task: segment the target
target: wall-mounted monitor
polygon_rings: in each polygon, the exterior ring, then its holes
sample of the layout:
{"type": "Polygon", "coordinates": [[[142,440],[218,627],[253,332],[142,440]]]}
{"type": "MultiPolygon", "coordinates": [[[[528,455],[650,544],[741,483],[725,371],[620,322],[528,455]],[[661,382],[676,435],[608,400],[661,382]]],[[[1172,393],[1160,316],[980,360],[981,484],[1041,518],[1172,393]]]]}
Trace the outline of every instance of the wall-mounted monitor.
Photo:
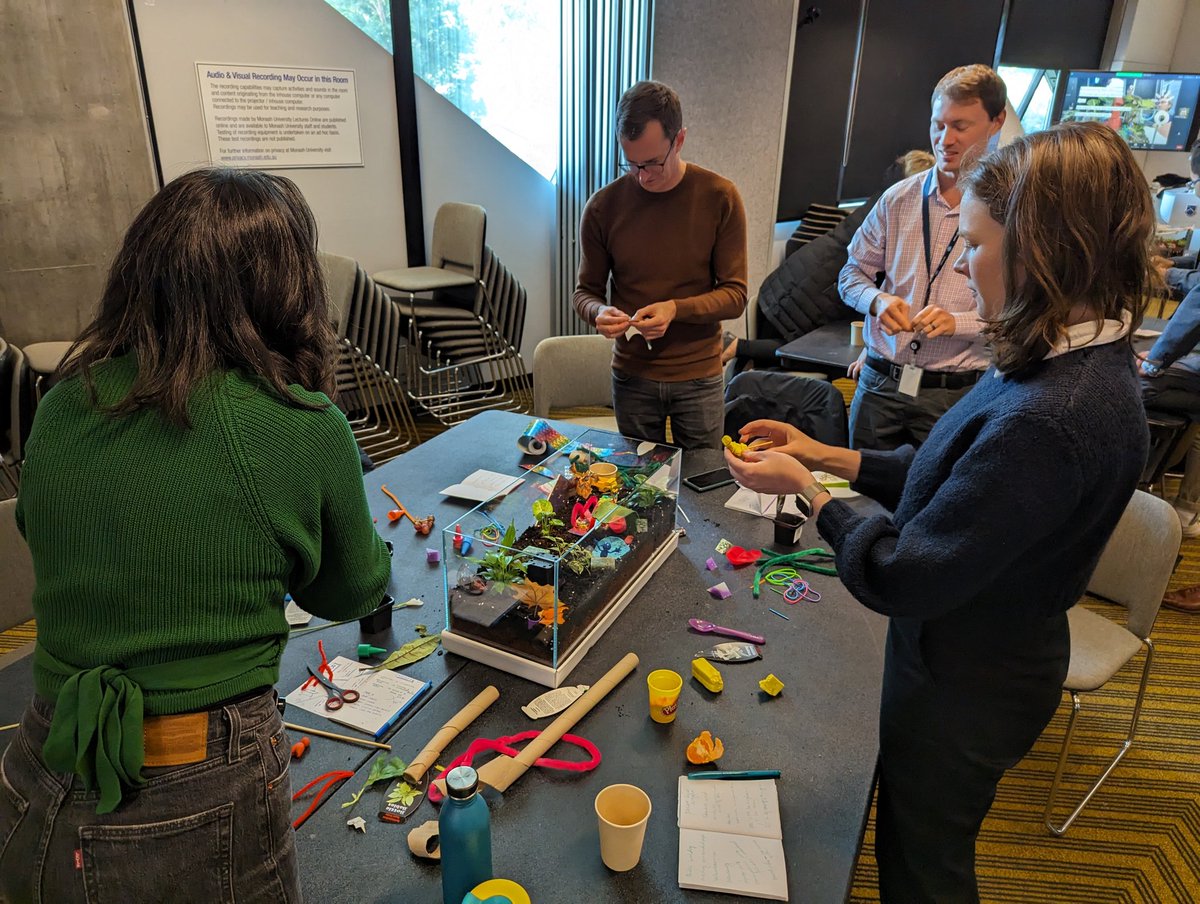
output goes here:
{"type": "Polygon", "coordinates": [[[1056,121],[1094,121],[1113,129],[1135,150],[1183,151],[1190,147],[1195,137],[1197,122],[1196,110],[1200,92],[1200,74],[1178,73],[1154,73],[1088,70],[1066,72],[1060,82],[1056,121]]]}

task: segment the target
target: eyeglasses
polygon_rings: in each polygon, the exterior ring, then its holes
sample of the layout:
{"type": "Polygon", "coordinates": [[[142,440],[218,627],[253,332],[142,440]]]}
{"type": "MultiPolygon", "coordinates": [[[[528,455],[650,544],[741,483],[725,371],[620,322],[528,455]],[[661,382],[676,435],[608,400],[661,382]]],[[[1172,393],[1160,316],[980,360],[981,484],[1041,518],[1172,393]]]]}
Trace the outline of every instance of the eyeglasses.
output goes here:
{"type": "Polygon", "coordinates": [[[661,161],[639,164],[627,162],[620,163],[619,167],[623,172],[636,174],[644,171],[651,176],[656,176],[662,173],[674,147],[674,143],[678,133],[675,135],[671,136],[668,150],[661,161]]]}

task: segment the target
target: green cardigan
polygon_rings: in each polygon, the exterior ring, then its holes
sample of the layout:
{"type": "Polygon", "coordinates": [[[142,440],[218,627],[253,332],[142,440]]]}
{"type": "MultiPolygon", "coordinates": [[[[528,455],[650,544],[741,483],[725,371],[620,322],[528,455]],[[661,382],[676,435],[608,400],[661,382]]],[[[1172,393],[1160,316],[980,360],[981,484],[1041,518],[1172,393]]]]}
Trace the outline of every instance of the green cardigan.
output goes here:
{"type": "MultiPolygon", "coordinates": [[[[93,408],[78,376],[56,385],[40,403],[26,450],[16,517],[32,551],[36,580],[33,603],[41,655],[35,661],[35,691],[50,701],[93,700],[95,693],[80,694],[77,686],[91,682],[120,700],[129,695],[122,673],[133,673],[146,715],[178,713],[206,708],[251,690],[276,683],[287,634],[283,597],[288,591],[310,612],[333,620],[366,614],[380,602],[390,576],[390,559],[369,515],[356,447],[346,418],[332,405],[316,412],[286,404],[259,382],[232,371],[211,377],[192,397],[190,429],[172,427],[153,409],[115,417],[93,408]]],[[[63,751],[51,765],[91,777],[106,770],[88,728],[62,725],[78,737],[69,756],[63,751]]],[[[93,369],[99,400],[108,404],[125,396],[136,374],[136,362],[126,355],[93,369]]],[[[94,714],[56,712],[55,720],[86,721],[94,714]]],[[[327,403],[326,396],[292,387],[298,398],[327,403]]],[[[135,768],[117,769],[126,782],[138,782],[139,756],[135,768]]],[[[121,714],[128,732],[134,703],[121,714]]]]}

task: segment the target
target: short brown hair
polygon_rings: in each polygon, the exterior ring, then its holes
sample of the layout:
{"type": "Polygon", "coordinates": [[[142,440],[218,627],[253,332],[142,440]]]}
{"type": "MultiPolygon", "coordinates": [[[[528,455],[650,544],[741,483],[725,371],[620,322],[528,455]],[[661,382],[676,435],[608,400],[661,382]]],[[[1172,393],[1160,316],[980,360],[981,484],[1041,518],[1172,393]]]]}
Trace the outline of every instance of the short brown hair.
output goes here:
{"type": "Polygon", "coordinates": [[[658,121],[667,137],[672,138],[682,129],[682,117],[681,104],[677,93],[667,85],[654,81],[640,81],[627,90],[622,96],[617,107],[617,133],[620,138],[631,140],[639,139],[649,121],[658,121]]]}
{"type": "Polygon", "coordinates": [[[212,373],[236,369],[255,379],[286,403],[303,408],[325,407],[294,395],[291,384],[328,395],[334,391],[335,336],[329,320],[326,284],[317,255],[317,222],[297,186],[287,178],[258,171],[218,168],[192,171],[165,185],[135,217],[113,262],[96,316],[69,350],[59,375],[80,374],[94,403],[96,396],[90,368],[111,357],[132,354],[139,370],[128,396],[102,409],[119,415],[151,407],[178,426],[189,426],[188,404],[194,390],[212,373]]]}
{"type": "Polygon", "coordinates": [[[991,67],[981,64],[972,64],[958,67],[945,74],[936,85],[931,97],[931,104],[940,95],[957,102],[964,102],[977,99],[981,102],[989,118],[993,120],[1006,108],[1007,92],[1005,83],[991,67]]]}
{"type": "Polygon", "coordinates": [[[964,193],[985,204],[992,218],[1004,226],[1003,255],[1006,297],[1000,316],[985,327],[999,371],[1017,372],[1043,359],[1053,345],[1062,338],[1074,304],[1084,300],[1095,308],[1098,319],[1120,319],[1123,312],[1131,313],[1135,327],[1158,283],[1150,262],[1150,243],[1155,223],[1150,190],[1126,143],[1114,132],[1094,122],[1068,122],[1021,138],[986,156],[959,180],[964,193]]]}

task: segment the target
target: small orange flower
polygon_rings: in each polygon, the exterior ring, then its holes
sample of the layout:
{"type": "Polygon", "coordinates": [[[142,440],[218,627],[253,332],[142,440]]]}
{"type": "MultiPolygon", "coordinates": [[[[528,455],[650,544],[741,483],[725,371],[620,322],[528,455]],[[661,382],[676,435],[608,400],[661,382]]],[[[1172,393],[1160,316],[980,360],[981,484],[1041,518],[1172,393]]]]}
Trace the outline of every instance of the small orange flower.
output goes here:
{"type": "Polygon", "coordinates": [[[687,760],[691,763],[698,765],[713,762],[720,758],[724,752],[723,742],[718,738],[713,738],[709,731],[705,730],[689,744],[686,753],[687,760]]]}

